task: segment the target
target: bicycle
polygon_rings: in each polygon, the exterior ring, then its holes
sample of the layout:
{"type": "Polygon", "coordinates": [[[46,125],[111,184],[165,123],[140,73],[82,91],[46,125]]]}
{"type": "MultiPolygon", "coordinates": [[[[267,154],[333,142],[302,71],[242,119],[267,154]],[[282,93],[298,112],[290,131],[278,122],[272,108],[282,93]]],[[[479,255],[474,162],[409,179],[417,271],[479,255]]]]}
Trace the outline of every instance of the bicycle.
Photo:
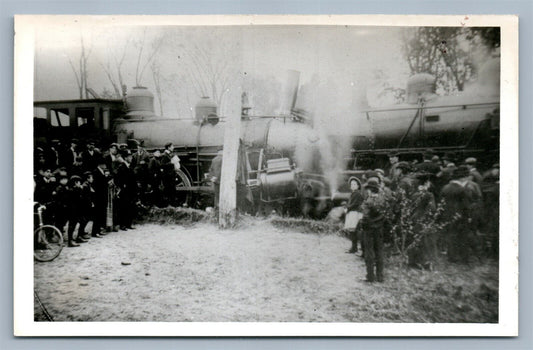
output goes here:
{"type": "Polygon", "coordinates": [[[34,259],[41,262],[46,262],[54,260],[61,252],[63,248],[63,236],[60,230],[56,227],[52,225],[43,225],[42,212],[47,208],[40,204],[37,209],[37,213],[39,225],[34,231],[34,259]]]}

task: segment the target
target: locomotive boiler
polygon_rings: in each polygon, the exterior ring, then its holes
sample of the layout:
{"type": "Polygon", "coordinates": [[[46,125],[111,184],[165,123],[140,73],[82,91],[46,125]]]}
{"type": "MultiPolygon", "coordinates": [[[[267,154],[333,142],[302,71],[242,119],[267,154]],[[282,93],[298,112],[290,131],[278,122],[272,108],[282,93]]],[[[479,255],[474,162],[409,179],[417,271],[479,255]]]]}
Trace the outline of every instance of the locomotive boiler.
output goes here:
{"type": "Polygon", "coordinates": [[[352,150],[354,164],[366,158],[366,164],[358,163],[362,166],[367,166],[369,162],[379,166],[383,163],[387,153],[394,151],[407,159],[420,158],[425,149],[431,149],[437,154],[452,151],[464,157],[475,156],[483,163],[490,164],[499,160],[499,131],[500,105],[499,80],[500,74],[499,58],[487,61],[480,69],[477,81],[466,87],[464,91],[449,96],[438,96],[435,92],[435,78],[428,74],[418,74],[411,77],[407,84],[407,96],[406,103],[387,107],[367,110],[363,112],[371,127],[370,133],[354,139],[352,150]]]}
{"type": "MultiPolygon", "coordinates": [[[[282,116],[250,116],[243,112],[241,123],[241,150],[239,156],[239,175],[237,179],[251,206],[259,210],[279,209],[283,207],[298,207],[302,197],[306,199],[309,213],[309,203],[316,200],[321,201],[327,196],[326,181],[321,177],[318,158],[320,145],[319,138],[311,126],[302,119],[290,114],[282,116]]],[[[217,106],[208,98],[202,98],[196,106],[194,119],[160,118],[153,113],[153,95],[145,88],[135,88],[126,100],[127,110],[125,116],[115,120],[113,132],[117,137],[117,142],[124,143],[132,139],[143,140],[145,148],[149,150],[162,149],[165,143],[172,142],[180,159],[180,169],[176,171],[177,181],[177,189],[183,202],[190,205],[199,197],[193,194],[211,192],[212,188],[209,184],[208,171],[211,161],[223,144],[225,121],[217,115],[217,106]]],[[[292,105],[295,99],[288,99],[292,105]]],[[[291,94],[296,94],[294,87],[291,94]]]]}

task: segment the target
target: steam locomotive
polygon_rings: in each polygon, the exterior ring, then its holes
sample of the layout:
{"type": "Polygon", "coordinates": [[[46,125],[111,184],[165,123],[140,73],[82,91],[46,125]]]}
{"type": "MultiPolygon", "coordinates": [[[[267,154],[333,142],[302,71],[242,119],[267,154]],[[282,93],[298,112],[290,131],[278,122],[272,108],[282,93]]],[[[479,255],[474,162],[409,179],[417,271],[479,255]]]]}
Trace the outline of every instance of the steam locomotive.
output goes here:
{"type": "MultiPolygon", "coordinates": [[[[293,72],[289,74],[289,82],[282,114],[275,116],[249,116],[250,107],[244,103],[242,108],[238,187],[248,202],[245,207],[263,211],[274,209],[287,210],[296,215],[322,216],[334,204],[345,199],[349,191],[345,183],[349,176],[359,176],[368,168],[384,167],[389,151],[397,151],[401,158],[408,160],[419,158],[428,147],[437,154],[452,151],[464,156],[475,155],[484,163],[497,162],[499,157],[499,60],[492,60],[479,73],[478,86],[471,89],[477,93],[440,97],[435,94],[434,78],[428,75],[416,75],[407,82],[407,104],[361,111],[372,126],[371,133],[361,133],[357,130],[350,130],[343,135],[324,135],[315,130],[307,114],[295,108],[299,75],[293,72]],[[327,161],[331,155],[342,155],[343,167],[332,174],[327,161]],[[351,147],[347,150],[341,148],[338,141],[346,137],[351,147]],[[326,147],[330,153],[323,153],[326,147]]],[[[194,206],[206,205],[201,200],[213,192],[208,173],[211,162],[223,145],[225,120],[218,113],[216,104],[207,97],[201,99],[195,107],[195,117],[191,119],[162,118],[154,114],[153,93],[142,87],[134,87],[124,100],[106,100],[36,101],[33,106],[46,108],[49,132],[53,113],[60,111],[69,115],[69,129],[73,137],[80,132],[79,121],[84,121],[85,135],[97,133],[115,142],[124,143],[133,140],[142,140],[146,149],[150,151],[161,149],[166,142],[172,142],[180,159],[180,169],[176,171],[177,192],[181,203],[194,206]]]]}

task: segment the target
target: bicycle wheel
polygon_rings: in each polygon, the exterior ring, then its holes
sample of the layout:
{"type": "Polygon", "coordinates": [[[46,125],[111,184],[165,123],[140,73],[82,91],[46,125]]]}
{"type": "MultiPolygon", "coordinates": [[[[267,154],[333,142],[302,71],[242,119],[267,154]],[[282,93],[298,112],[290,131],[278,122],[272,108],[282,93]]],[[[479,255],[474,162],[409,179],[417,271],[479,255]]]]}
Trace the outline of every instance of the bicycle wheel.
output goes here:
{"type": "Polygon", "coordinates": [[[60,253],[63,248],[63,236],[59,229],[54,226],[50,225],[45,225],[40,227],[35,230],[34,235],[37,235],[37,241],[34,248],[34,258],[38,261],[44,262],[51,261],[57,257],[60,253]]]}

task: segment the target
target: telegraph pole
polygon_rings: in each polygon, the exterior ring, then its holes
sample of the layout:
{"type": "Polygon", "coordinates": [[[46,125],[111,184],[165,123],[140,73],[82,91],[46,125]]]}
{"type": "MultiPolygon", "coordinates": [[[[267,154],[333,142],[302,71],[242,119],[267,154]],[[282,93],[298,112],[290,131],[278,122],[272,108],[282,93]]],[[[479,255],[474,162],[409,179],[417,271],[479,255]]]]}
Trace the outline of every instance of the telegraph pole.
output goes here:
{"type": "Polygon", "coordinates": [[[222,163],[219,204],[219,229],[232,228],[235,224],[237,215],[236,209],[237,203],[237,191],[236,180],[238,163],[240,139],[241,117],[242,110],[240,105],[226,120],[224,136],[224,143],[222,163]]]}

